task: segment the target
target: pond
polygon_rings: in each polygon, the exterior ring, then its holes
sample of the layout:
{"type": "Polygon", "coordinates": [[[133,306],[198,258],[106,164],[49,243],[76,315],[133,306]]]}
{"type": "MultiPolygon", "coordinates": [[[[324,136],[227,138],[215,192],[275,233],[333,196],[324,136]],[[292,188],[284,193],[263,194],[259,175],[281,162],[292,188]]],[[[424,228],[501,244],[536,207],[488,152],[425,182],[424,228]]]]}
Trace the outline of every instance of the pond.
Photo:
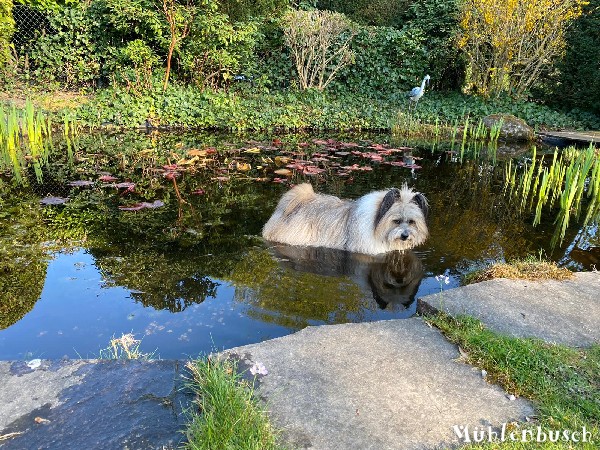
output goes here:
{"type": "MultiPolygon", "coordinates": [[[[142,349],[162,358],[180,358],[287,335],[306,326],[410,317],[416,312],[415,298],[458,286],[461,273],[493,261],[541,254],[575,270],[589,270],[598,262],[600,245],[597,225],[572,220],[561,243],[552,248],[550,242],[555,230],[553,211],[545,211],[540,225],[533,227],[533,217],[508,202],[503,178],[510,158],[498,153],[452,151],[440,144],[409,147],[387,135],[262,135],[178,134],[130,132],[80,135],[77,139],[55,142],[41,182],[31,170],[27,187],[3,177],[0,187],[0,297],[0,359],[96,357],[112,338],[128,332],[142,339],[142,349]],[[318,191],[353,199],[375,189],[407,184],[426,195],[430,204],[429,241],[408,253],[369,257],[335,251],[274,245],[263,241],[259,234],[281,195],[298,182],[311,182],[318,191]],[[436,275],[448,276],[447,284],[436,275]]],[[[523,165],[532,154],[527,150],[510,164],[523,165]]]]}

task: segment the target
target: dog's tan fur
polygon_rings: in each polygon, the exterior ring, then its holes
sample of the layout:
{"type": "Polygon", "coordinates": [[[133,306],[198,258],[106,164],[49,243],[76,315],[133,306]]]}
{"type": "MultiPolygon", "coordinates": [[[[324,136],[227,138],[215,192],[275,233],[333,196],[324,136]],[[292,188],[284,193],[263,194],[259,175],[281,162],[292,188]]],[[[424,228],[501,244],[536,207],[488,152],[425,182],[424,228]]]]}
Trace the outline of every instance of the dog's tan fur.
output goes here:
{"type": "Polygon", "coordinates": [[[404,185],[401,189],[392,189],[372,192],[356,200],[343,200],[331,195],[316,194],[310,184],[300,184],[283,195],[275,211],[263,229],[263,237],[267,240],[295,245],[335,248],[363,254],[378,254],[398,250],[405,250],[421,244],[429,237],[426,223],[427,203],[425,197],[404,185]]]}

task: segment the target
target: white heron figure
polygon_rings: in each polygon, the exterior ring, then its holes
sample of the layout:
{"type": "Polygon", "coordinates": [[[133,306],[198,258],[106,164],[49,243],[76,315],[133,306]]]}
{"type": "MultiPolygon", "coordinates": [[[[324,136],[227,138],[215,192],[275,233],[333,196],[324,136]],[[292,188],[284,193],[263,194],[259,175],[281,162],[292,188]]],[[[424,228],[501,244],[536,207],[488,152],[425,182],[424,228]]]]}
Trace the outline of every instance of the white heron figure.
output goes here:
{"type": "MultiPolygon", "coordinates": [[[[415,108],[417,107],[418,102],[423,95],[425,90],[425,86],[427,82],[428,85],[430,80],[430,75],[426,75],[423,80],[420,87],[415,87],[411,90],[407,96],[408,96],[409,100],[413,103],[415,108]]],[[[409,105],[409,110],[410,108],[410,103],[409,105]]]]}

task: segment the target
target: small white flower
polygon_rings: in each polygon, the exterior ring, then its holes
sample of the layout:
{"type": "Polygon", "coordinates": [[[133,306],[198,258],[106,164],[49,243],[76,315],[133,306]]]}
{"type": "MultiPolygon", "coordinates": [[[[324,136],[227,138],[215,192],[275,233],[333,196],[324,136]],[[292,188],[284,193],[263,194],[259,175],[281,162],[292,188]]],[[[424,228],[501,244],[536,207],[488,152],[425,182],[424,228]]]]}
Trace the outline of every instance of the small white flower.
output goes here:
{"type": "Polygon", "coordinates": [[[445,284],[449,284],[450,282],[450,280],[448,276],[445,276],[444,278],[444,282],[445,284]]]}
{"type": "Polygon", "coordinates": [[[34,370],[41,366],[41,359],[33,359],[27,363],[27,365],[29,368],[34,370]]]}
{"type": "Polygon", "coordinates": [[[265,364],[263,364],[259,362],[255,362],[253,366],[250,369],[250,373],[254,375],[267,375],[268,371],[264,365],[265,364]]]}

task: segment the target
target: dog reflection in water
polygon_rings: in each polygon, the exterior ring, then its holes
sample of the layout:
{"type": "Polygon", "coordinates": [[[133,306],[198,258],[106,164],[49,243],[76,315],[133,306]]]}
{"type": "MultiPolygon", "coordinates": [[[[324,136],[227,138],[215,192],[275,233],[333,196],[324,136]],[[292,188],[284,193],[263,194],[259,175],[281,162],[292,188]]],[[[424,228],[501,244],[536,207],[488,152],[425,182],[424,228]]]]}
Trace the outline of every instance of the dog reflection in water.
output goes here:
{"type": "Polygon", "coordinates": [[[295,270],[329,276],[347,276],[360,286],[362,290],[371,293],[374,300],[381,309],[388,309],[399,310],[410,309],[411,315],[416,309],[415,297],[424,274],[422,263],[416,254],[411,250],[391,252],[381,255],[370,255],[351,253],[346,251],[321,247],[305,247],[274,244],[273,250],[281,265],[295,270]]]}

